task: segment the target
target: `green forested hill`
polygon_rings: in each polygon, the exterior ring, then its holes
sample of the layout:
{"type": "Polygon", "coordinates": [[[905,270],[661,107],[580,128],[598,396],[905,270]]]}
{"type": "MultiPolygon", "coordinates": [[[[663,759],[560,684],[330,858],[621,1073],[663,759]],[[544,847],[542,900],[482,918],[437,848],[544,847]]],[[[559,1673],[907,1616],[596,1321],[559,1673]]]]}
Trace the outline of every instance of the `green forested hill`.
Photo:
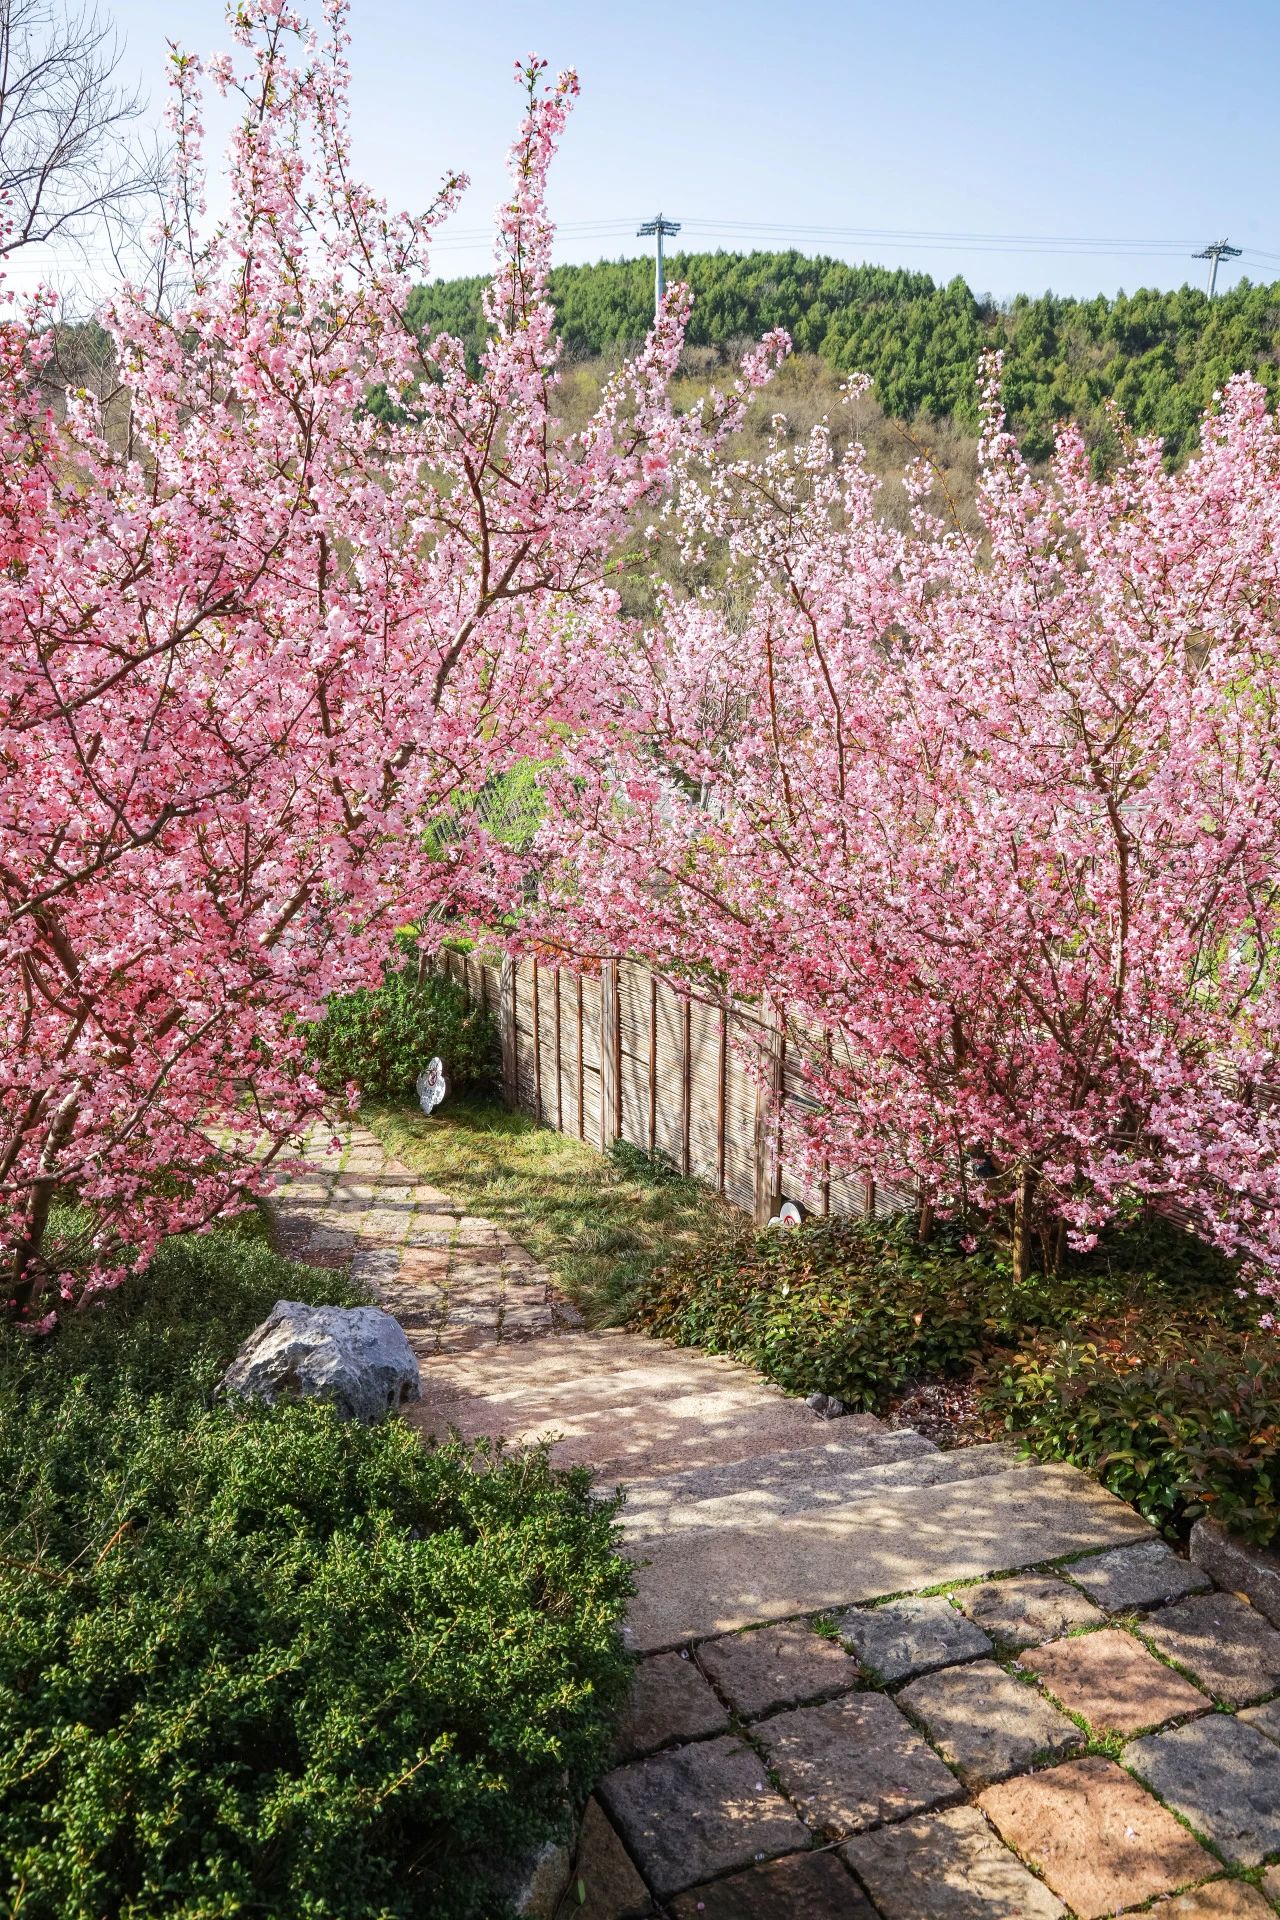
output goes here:
{"type": "MultiPolygon", "coordinates": [[[[1035,458],[1048,452],[1055,423],[1068,415],[1079,419],[1101,460],[1109,443],[1104,402],[1114,397],[1138,432],[1162,434],[1175,459],[1194,445],[1197,418],[1217,387],[1234,371],[1255,370],[1273,392],[1280,386],[1280,286],[1239,285],[1212,302],[1190,287],[1081,300],[1046,295],[997,305],[979,301],[960,277],[940,286],[926,275],[787,253],[720,253],[672,255],[668,277],[687,280],[696,296],[688,340],[695,345],[724,348],[779,325],[789,329],[798,352],[818,355],[838,372],[866,371],[886,413],[905,420],[923,414],[974,424],[976,366],[983,347],[999,345],[1006,351],[1006,397],[1015,425],[1035,458]]],[[[641,259],[553,270],[552,291],[566,345],[574,353],[603,354],[642,338],[652,313],[652,262],[641,259]]],[[[479,349],[481,278],[468,278],[419,287],[414,294],[414,317],[424,331],[450,330],[479,349]]]]}

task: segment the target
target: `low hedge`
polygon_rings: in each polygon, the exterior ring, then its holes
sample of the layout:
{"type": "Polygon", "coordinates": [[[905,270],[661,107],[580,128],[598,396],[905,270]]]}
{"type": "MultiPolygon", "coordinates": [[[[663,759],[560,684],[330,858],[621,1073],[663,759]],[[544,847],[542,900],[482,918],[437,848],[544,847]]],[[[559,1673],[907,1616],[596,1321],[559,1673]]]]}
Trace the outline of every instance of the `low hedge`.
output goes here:
{"type": "Polygon", "coordinates": [[[1246,1328],[1257,1321],[1259,1306],[1235,1295],[1236,1273],[1221,1257],[1158,1221],[1135,1225],[1104,1250],[1071,1260],[1062,1276],[1037,1275],[1015,1286],[1004,1246],[944,1225],[926,1246],[918,1242],[911,1219],[872,1222],[838,1220],[789,1232],[747,1233],[692,1249],[671,1262],[644,1291],[637,1318],[652,1332],[748,1360],[790,1391],[821,1390],[859,1407],[877,1411],[915,1380],[968,1373],[983,1357],[1018,1346],[1030,1335],[1132,1320],[1140,1324],[1246,1328]]]}
{"type": "Polygon", "coordinates": [[[567,1788],[584,1787],[600,1765],[629,1672],[616,1628],[631,1582],[614,1549],[613,1508],[591,1498],[586,1474],[553,1472],[542,1455],[496,1459],[454,1443],[428,1452],[397,1419],[365,1430],[314,1404],[242,1410],[211,1403],[210,1389],[243,1336],[278,1297],[352,1300],[344,1280],[282,1262],[251,1238],[219,1235],[166,1248],[149,1274],[73,1324],[49,1351],[11,1334],[0,1345],[0,1513],[7,1601],[0,1669],[0,1882],[24,1920],[271,1917],[275,1920],[494,1920],[503,1909],[484,1876],[485,1865],[556,1830],[567,1788]]]}

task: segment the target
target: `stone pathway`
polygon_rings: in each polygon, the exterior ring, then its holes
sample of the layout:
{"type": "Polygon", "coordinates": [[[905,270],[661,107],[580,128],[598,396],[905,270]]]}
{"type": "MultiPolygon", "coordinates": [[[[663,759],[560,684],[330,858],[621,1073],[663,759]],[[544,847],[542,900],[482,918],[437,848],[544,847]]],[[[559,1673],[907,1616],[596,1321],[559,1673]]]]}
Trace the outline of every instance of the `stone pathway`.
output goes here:
{"type": "Polygon", "coordinates": [[[641,1659],[611,1767],[588,1806],[557,1920],[1085,1920],[1148,1910],[1160,1920],[1265,1920],[1280,1908],[1280,1636],[1265,1615],[1175,1554],[1130,1510],[1073,1469],[1032,1465],[1000,1445],[943,1454],[917,1432],[887,1431],[869,1415],[827,1423],[738,1364],[622,1333],[586,1333],[539,1264],[492,1223],[468,1217],[354,1127],[339,1159],[317,1137],[278,1206],[282,1240],[298,1257],[354,1267],[403,1322],[423,1364],[424,1398],[411,1415],[423,1432],[552,1440],[555,1459],[592,1465],[604,1486],[625,1485],[624,1546],[635,1562],[638,1592],[625,1631],[641,1659]]]}

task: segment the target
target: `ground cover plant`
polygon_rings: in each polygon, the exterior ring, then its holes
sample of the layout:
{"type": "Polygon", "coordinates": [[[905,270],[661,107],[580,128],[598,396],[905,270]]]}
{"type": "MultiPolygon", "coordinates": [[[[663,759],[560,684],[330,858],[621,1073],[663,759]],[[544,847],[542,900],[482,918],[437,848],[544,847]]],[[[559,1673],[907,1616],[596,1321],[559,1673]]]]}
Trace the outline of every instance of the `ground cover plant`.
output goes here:
{"type": "Polygon", "coordinates": [[[589,1498],[585,1474],[553,1474],[539,1455],[494,1462],[452,1444],[429,1452],[398,1419],[365,1430],[313,1403],[247,1412],[213,1404],[210,1392],[238,1342],[280,1296],[350,1305],[360,1297],[341,1276],[280,1261],[259,1234],[222,1232],[170,1242],[104,1306],[69,1317],[52,1342],[9,1331],[0,1342],[0,1540],[7,1621],[0,1656],[0,1878],[6,1909],[39,1920],[263,1915],[289,1920],[493,1920],[504,1908],[477,1867],[557,1829],[566,1792],[598,1767],[628,1675],[615,1626],[630,1586],[612,1546],[612,1511],[589,1498]]]}
{"type": "Polygon", "coordinates": [[[993,1239],[943,1227],[921,1246],[913,1220],[834,1223],[763,1236],[743,1228],[731,1239],[687,1251],[654,1276],[639,1298],[638,1323],[657,1334],[748,1360],[791,1392],[821,1391],[881,1414],[921,1384],[949,1378],[974,1382],[984,1431],[1013,1435],[1040,1457],[1086,1466],[1156,1523],[1177,1530],[1202,1509],[1262,1544],[1280,1535],[1280,1391],[1269,1332],[1257,1325],[1265,1304],[1222,1257],[1159,1219],[1132,1223],[1094,1252],[1074,1256],[1057,1276],[1037,1270],[1021,1285],[1012,1278],[1008,1250],[993,1239]]]}
{"type": "Polygon", "coordinates": [[[1280,1544],[1280,1383],[1267,1333],[1173,1326],[1109,1331],[1103,1338],[1034,1339],[991,1368],[981,1397],[984,1408],[1041,1459],[1065,1461],[1095,1471],[1105,1484],[1160,1526],[1179,1532],[1202,1512],[1259,1547],[1280,1544]]]}
{"type": "Polygon", "coordinates": [[[553,1272],[566,1293],[593,1324],[614,1324],[627,1317],[654,1270],[679,1251],[734,1234],[737,1217],[705,1187],[622,1142],[610,1153],[547,1128],[490,1097],[451,1098],[429,1119],[402,1105],[370,1103],[360,1115],[389,1151],[473,1213],[501,1224],[553,1272]]]}

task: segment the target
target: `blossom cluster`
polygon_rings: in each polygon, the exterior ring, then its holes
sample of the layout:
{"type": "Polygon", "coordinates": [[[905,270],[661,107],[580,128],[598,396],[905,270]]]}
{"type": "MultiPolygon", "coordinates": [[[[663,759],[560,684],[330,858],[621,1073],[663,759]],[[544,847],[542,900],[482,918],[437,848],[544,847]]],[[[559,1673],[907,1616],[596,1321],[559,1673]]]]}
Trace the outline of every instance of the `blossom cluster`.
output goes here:
{"type": "Polygon", "coordinates": [[[724,584],[665,598],[659,619],[611,660],[609,727],[579,735],[548,778],[542,933],[581,954],[620,950],[780,1008],[806,1096],[786,1121],[830,1167],[912,1175],[930,1204],[977,1214],[1011,1208],[1020,1265],[1038,1229],[1052,1261],[1064,1237],[1081,1247],[1135,1201],[1177,1213],[1223,1249],[1280,1272],[1280,432],[1256,381],[1233,379],[1203,422],[1201,452],[1171,473],[1157,444],[1129,441],[1116,472],[1097,479],[1078,431],[1064,429],[1048,471],[1033,473],[1004,425],[995,363],[986,368],[979,541],[936,510],[927,458],[909,474],[910,524],[891,525],[859,447],[836,459],[825,426],[795,444],[781,419],[766,462],[684,462],[669,509],[691,555],[720,559],[724,584]]]}
{"type": "Polygon", "coordinates": [[[29,1315],[52,1289],[80,1290],[50,1251],[49,1212],[59,1196],[82,1202],[96,1241],[87,1290],[111,1284],[163,1234],[207,1223],[257,1185],[321,1106],[300,1036],[330,994],[376,979],[395,930],[502,891],[505,859],[477,826],[477,801],[495,775],[546,753],[549,738],[590,713],[593,660],[619,619],[614,564],[625,535],[685,443],[712,444],[740,418],[744,389],[681,422],[667,397],[685,320],[679,297],[609,383],[585,428],[568,435],[555,419],[557,344],[548,296],[547,174],[577,83],[531,59],[517,70],[526,99],[497,230],[488,348],[475,370],[456,339],[419,340],[405,317],[410,293],[465,182],[450,177],[425,215],[395,214],[352,175],[344,0],[329,0],[319,34],[281,0],[244,0],[229,9],[236,49],[212,62],[173,53],[174,178],[160,242],[165,301],[126,285],[106,311],[122,389],[105,414],[84,394],[56,421],[43,401],[32,317],[11,307],[0,330],[0,1122],[0,1239],[11,1302],[29,1315]],[[206,216],[202,97],[208,83],[236,101],[223,219],[206,216]]]}

